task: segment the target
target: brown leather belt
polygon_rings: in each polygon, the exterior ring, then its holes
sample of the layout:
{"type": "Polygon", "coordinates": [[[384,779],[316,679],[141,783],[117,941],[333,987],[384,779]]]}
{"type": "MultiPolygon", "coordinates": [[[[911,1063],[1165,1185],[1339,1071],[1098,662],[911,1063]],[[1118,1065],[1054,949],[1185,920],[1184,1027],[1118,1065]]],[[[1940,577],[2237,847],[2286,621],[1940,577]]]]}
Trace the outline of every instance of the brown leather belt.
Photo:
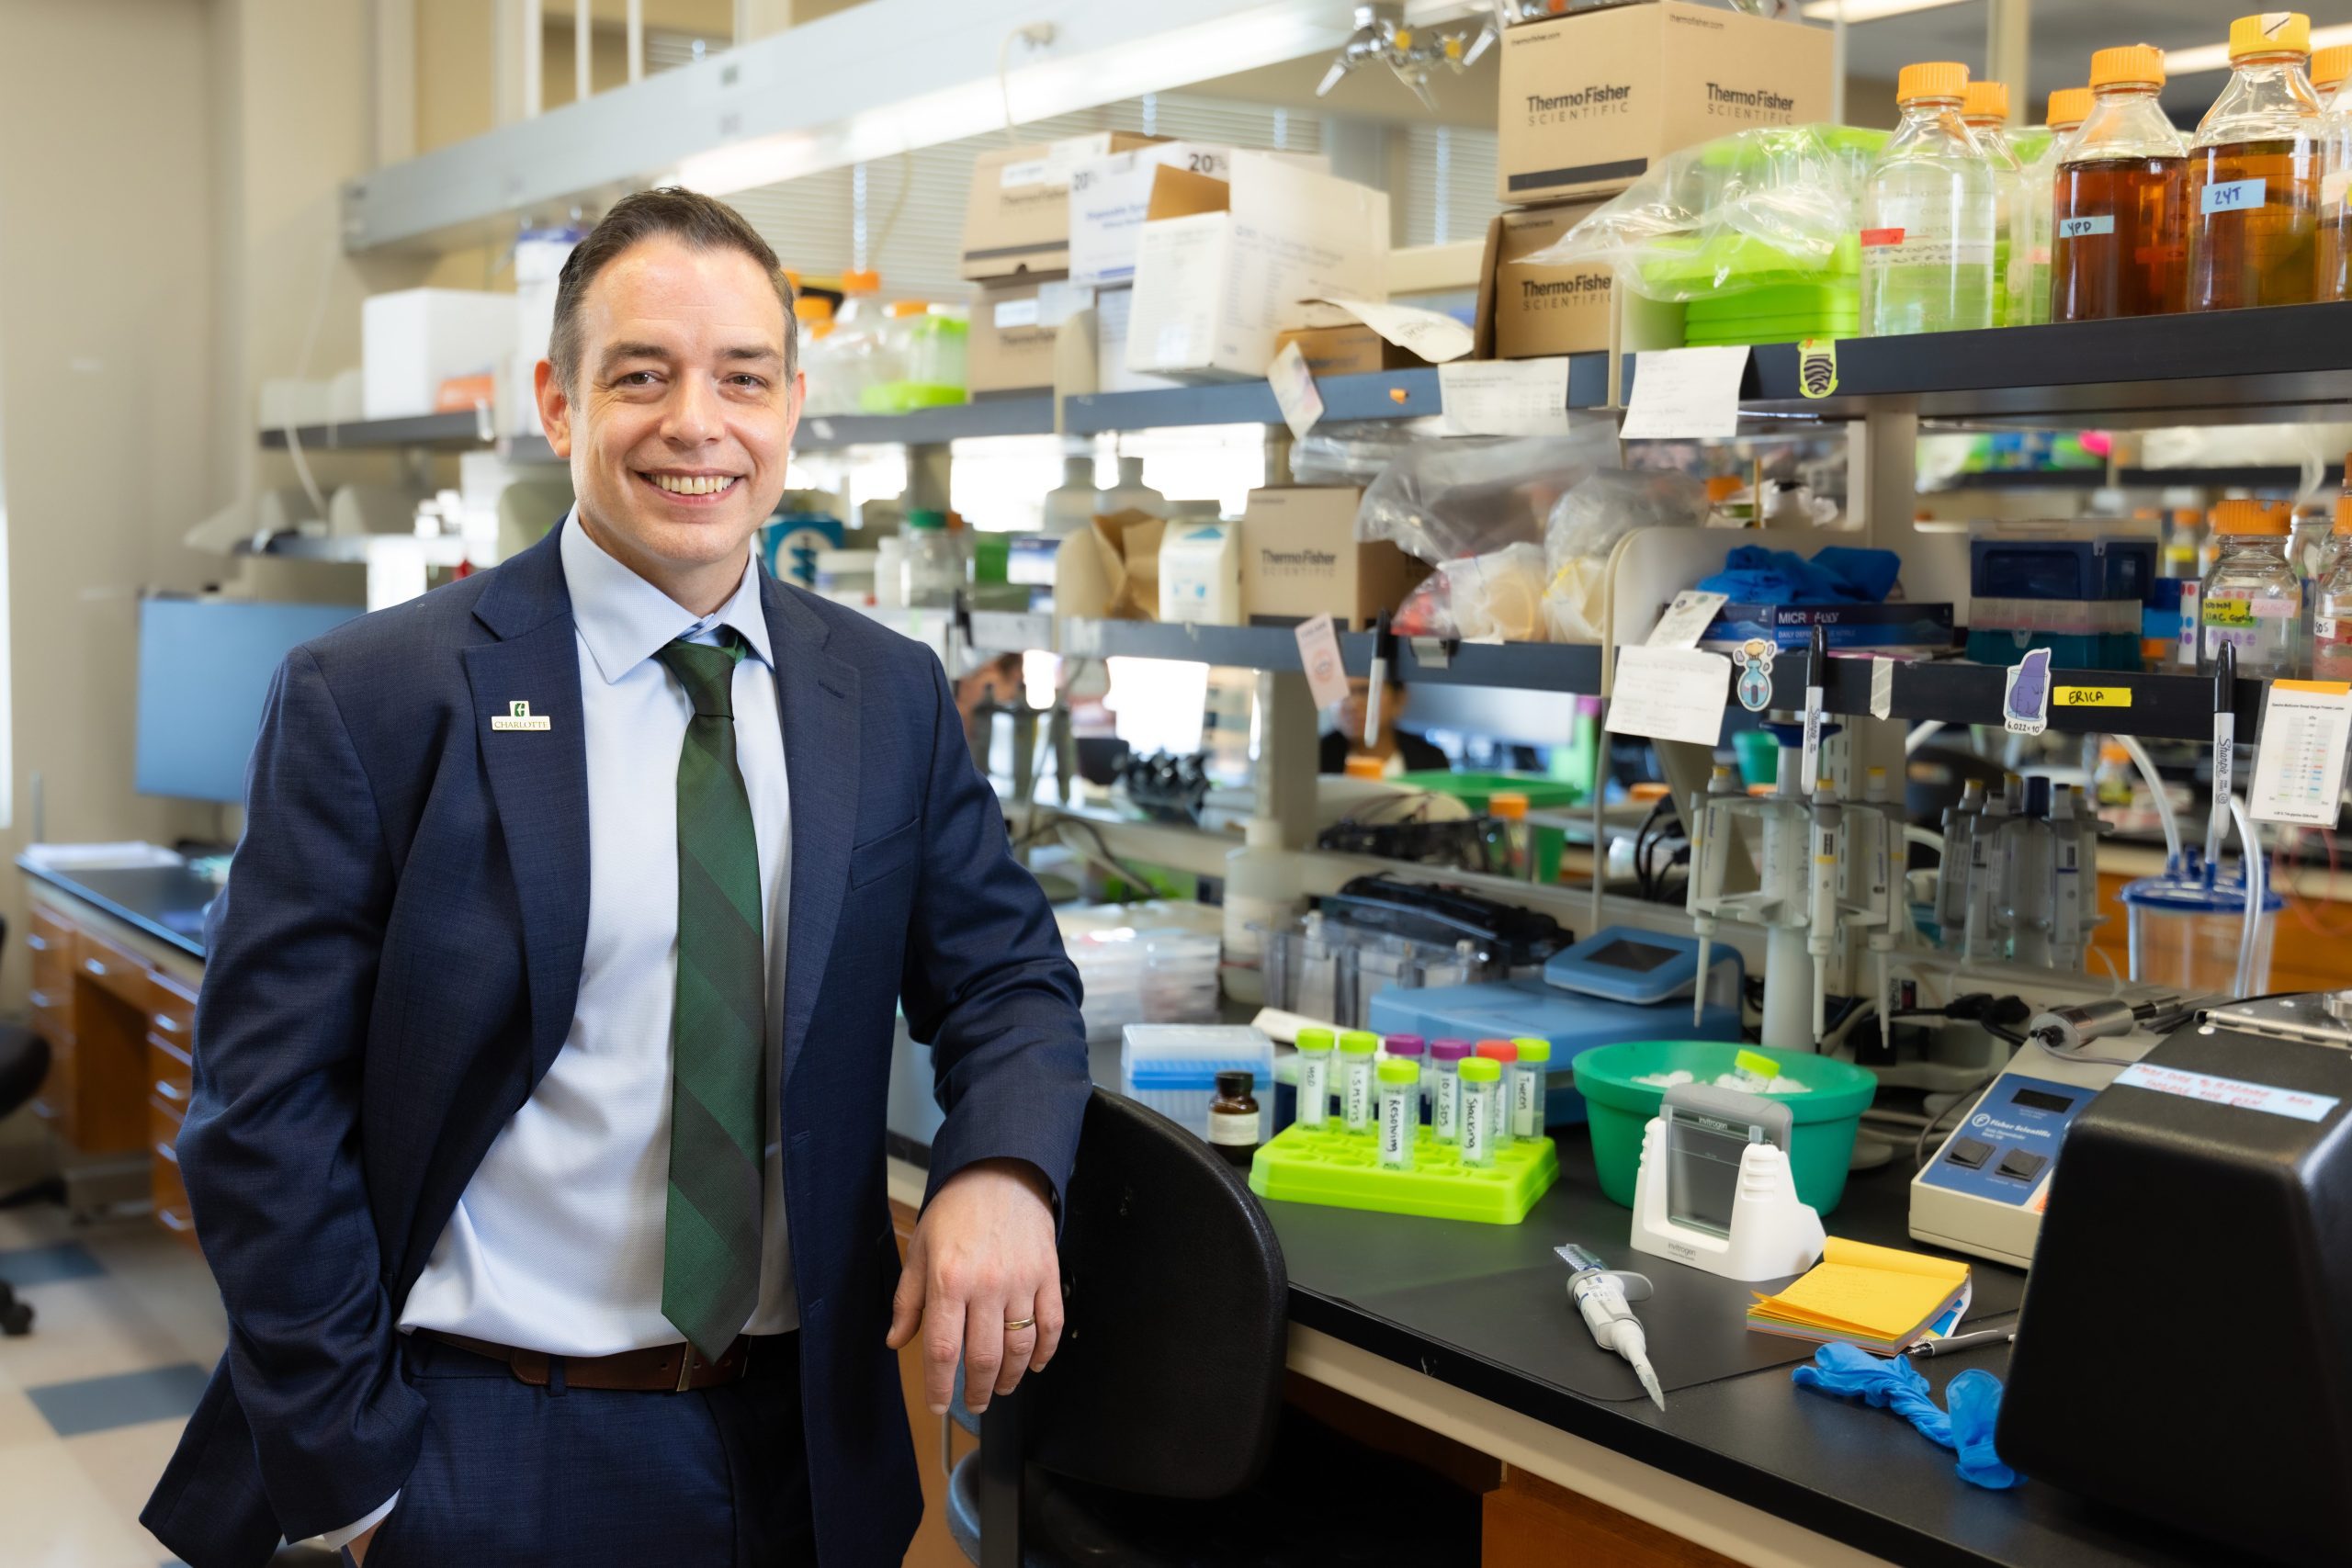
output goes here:
{"type": "MultiPolygon", "coordinates": [[[[703,1389],[738,1382],[748,1374],[754,1339],[740,1335],[718,1360],[710,1360],[684,1342],[598,1357],[553,1356],[546,1352],[508,1347],[433,1329],[417,1330],[425,1337],[508,1365],[519,1381],[537,1388],[549,1385],[553,1363],[561,1363],[563,1386],[578,1389],[674,1393],[703,1389]]],[[[783,1343],[787,1336],[763,1337],[783,1343]]]]}

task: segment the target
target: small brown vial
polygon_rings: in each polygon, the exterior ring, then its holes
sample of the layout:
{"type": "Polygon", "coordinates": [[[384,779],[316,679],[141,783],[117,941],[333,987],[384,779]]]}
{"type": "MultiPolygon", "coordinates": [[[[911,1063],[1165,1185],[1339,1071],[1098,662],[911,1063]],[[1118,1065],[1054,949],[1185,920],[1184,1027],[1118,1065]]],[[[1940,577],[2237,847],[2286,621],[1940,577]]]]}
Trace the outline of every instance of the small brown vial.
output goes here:
{"type": "Polygon", "coordinates": [[[1254,1077],[1250,1072],[1221,1071],[1215,1077],[1216,1092],[1208,1110],[1208,1141],[1229,1163],[1247,1170],[1260,1144],[1261,1108],[1253,1094],[1254,1077]]]}

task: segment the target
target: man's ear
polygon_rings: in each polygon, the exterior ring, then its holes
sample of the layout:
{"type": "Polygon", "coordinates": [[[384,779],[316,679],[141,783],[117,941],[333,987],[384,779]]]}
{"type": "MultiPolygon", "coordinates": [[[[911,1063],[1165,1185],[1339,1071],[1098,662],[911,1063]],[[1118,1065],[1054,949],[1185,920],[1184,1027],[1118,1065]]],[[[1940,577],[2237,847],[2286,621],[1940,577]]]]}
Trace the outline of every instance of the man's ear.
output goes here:
{"type": "Polygon", "coordinates": [[[535,395],[546,438],[556,457],[569,459],[571,449],[571,401],[548,360],[542,358],[537,364],[535,370],[535,395]]]}

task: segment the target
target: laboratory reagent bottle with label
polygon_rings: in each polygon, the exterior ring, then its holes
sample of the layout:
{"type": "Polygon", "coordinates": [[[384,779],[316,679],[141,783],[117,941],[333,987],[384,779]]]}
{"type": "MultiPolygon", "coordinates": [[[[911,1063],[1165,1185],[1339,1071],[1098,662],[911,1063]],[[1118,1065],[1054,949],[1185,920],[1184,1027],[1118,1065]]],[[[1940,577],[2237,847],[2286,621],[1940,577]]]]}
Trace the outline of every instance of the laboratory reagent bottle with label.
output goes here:
{"type": "Polygon", "coordinates": [[[1321,1028],[1299,1029],[1295,1042],[1297,1053],[1297,1078],[1295,1121],[1302,1128],[1321,1129],[1329,1119],[1333,1053],[1336,1042],[1333,1031],[1321,1028]]]}
{"type": "Polygon", "coordinates": [[[2250,679],[2290,677],[2295,673],[2296,631],[2301,610],[2301,585],[2285,554],[2287,519],[2257,501],[2225,500],[2215,507],[2213,525],[2219,551],[2199,593],[2200,667],[2210,671],[2223,643],[2235,647],[2238,675],[2250,679]]]}
{"type": "Polygon", "coordinates": [[[2062,322],[2177,312],[2187,308],[2186,147],[2157,101],[2165,79],[2163,51],[2151,45],[2098,51],[2092,61],[2093,107],[2062,158],[2054,183],[2052,321],[2062,322]]]}
{"type": "Polygon", "coordinates": [[[2311,57],[2310,76],[2321,107],[2322,176],[2316,231],[2315,299],[2338,301],[2352,297],[2352,44],[2319,50],[2311,57]]]}
{"type": "Polygon", "coordinates": [[[902,538],[904,554],[900,564],[901,603],[907,608],[951,608],[966,578],[960,555],[947,530],[945,513],[936,511],[918,510],[908,513],[902,538]]]}
{"type": "Polygon", "coordinates": [[[1552,1049],[1549,1039],[1520,1036],[1512,1041],[1517,1055],[1510,1073],[1510,1122],[1513,1139],[1532,1139],[1544,1136],[1552,1049]]]}
{"type": "Polygon", "coordinates": [[[1871,169],[1864,186],[1860,243],[1863,324],[1868,334],[1883,336],[1991,327],[1995,319],[1996,191],[1994,171],[1959,115],[1967,85],[1967,67],[1957,62],[1906,65],[1897,79],[1902,121],[1871,169]]]}
{"type": "Polygon", "coordinates": [[[2188,213],[2189,231],[2189,309],[2202,310],[2310,302],[2316,285],[2316,228],[2322,174],[2319,104],[2305,73],[2310,31],[2309,18],[2301,13],[2272,13],[2238,18],[2230,28],[2231,77],[2199,126],[2190,155],[2188,213]]]}
{"type": "Polygon", "coordinates": [[[2312,674],[2320,680],[2352,681],[2352,497],[2338,497],[2335,505],[2335,521],[2322,574],[2313,585],[2315,609],[2312,623],[2312,674]]]}
{"type": "Polygon", "coordinates": [[[2006,128],[2009,109],[2007,86],[2001,82],[1971,80],[1963,96],[1962,118],[1993,173],[1995,199],[1995,290],[1992,325],[2002,326],[2024,323],[2030,234],[2020,232],[2026,222],[2024,168],[2008,142],[2006,128]]]}
{"type": "Polygon", "coordinates": [[[1494,1164],[1497,1148],[1502,1065],[1490,1057],[1474,1056],[1463,1060],[1460,1069],[1462,1103],[1461,1110],[1460,1161],[1465,1167],[1485,1168],[1494,1164]]]}
{"type": "Polygon", "coordinates": [[[1458,1144],[1461,1105],[1460,1063],[1471,1054],[1471,1042],[1456,1038],[1441,1038],[1430,1041],[1429,1051],[1429,1084],[1432,1134],[1438,1143],[1447,1145],[1458,1144]]]}
{"type": "Polygon", "coordinates": [[[1374,1111],[1374,1071],[1377,1037],[1367,1032],[1349,1031],[1339,1036],[1339,1052],[1340,1056],[1342,1122],[1347,1133],[1365,1134],[1373,1130],[1374,1111]]]}
{"type": "Polygon", "coordinates": [[[1215,1094],[1208,1110],[1208,1142],[1227,1163],[1248,1170],[1261,1141],[1261,1108],[1254,1097],[1254,1077],[1250,1071],[1221,1071],[1215,1075],[1215,1094]]]}
{"type": "Polygon", "coordinates": [[[1407,1171],[1412,1170],[1419,1126],[1419,1064],[1406,1057],[1386,1057],[1377,1064],[1378,1126],[1378,1163],[1385,1169],[1407,1171]]]}
{"type": "Polygon", "coordinates": [[[2052,134],[2047,146],[2026,169],[2023,183],[2024,217],[2018,227],[2029,239],[2025,284],[2026,321],[2039,324],[2051,320],[2052,231],[2054,183],[2058,168],[2091,106],[2092,96],[2087,88],[2059,89],[2049,95],[2046,124],[2052,134]]]}

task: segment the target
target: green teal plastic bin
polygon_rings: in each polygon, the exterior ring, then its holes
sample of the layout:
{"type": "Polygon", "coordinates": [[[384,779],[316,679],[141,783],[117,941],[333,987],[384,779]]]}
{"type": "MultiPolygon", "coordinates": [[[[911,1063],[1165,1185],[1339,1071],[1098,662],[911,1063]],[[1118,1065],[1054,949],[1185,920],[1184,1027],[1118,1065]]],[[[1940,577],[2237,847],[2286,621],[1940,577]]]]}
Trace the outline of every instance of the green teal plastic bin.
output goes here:
{"type": "Polygon", "coordinates": [[[1826,1217],[1841,1201],[1861,1113],[1870,1105],[1878,1085],[1874,1075],[1856,1066],[1807,1053],[1770,1049],[1727,1042],[1636,1042],[1590,1048],[1573,1058],[1574,1083],[1586,1100],[1598,1177],[1608,1198],[1630,1209],[1633,1205],[1645,1130],[1658,1112],[1666,1089],[1635,1079],[1679,1070],[1690,1071],[1702,1085],[1733,1069],[1735,1057],[1745,1049],[1781,1063],[1782,1076],[1807,1085],[1809,1092],[1773,1096],[1790,1108],[1793,1122],[1789,1156],[1798,1197],[1826,1217]]]}

